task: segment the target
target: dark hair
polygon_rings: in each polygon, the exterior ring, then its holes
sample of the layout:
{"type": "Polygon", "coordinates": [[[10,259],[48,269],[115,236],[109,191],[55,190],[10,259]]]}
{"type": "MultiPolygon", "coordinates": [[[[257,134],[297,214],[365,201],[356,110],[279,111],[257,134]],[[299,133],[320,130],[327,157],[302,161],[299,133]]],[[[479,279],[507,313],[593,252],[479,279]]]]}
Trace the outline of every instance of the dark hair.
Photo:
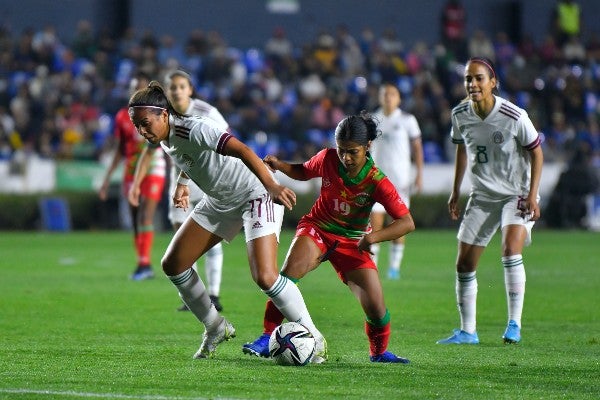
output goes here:
{"type": "Polygon", "coordinates": [[[167,80],[166,84],[170,84],[173,78],[177,77],[181,77],[187,80],[192,90],[192,92],[191,97],[195,98],[197,96],[194,84],[193,83],[191,75],[183,70],[179,69],[177,69],[167,74],[166,79],[167,80]]]}
{"type": "MultiPolygon", "coordinates": [[[[184,115],[176,111],[168,99],[161,85],[156,81],[151,81],[146,88],[136,91],[131,97],[128,104],[128,107],[142,107],[144,106],[157,107],[165,109],[171,114],[179,118],[185,117],[184,115]]],[[[157,114],[161,112],[157,109],[150,109],[157,114]]]]}
{"type": "Polygon", "coordinates": [[[383,88],[387,87],[394,88],[401,97],[400,88],[393,82],[389,81],[385,81],[381,83],[380,87],[383,88]]]}
{"type": "Polygon", "coordinates": [[[377,129],[377,124],[371,115],[364,110],[358,115],[352,115],[345,118],[337,125],[335,132],[335,139],[342,141],[351,141],[366,146],[368,142],[374,140],[379,136],[379,132],[377,129]]]}
{"type": "Polygon", "coordinates": [[[499,96],[499,80],[495,68],[494,63],[489,58],[483,57],[471,57],[465,65],[474,62],[478,63],[486,67],[487,71],[488,69],[490,79],[496,79],[496,86],[492,89],[492,93],[499,96]]]}

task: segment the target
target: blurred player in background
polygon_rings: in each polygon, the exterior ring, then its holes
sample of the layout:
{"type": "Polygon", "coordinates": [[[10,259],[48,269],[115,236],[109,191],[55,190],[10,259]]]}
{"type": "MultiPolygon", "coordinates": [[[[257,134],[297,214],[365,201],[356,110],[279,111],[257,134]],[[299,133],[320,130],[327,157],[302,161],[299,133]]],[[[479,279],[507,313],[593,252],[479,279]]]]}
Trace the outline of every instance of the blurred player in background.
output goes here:
{"type": "Polygon", "coordinates": [[[192,267],[193,263],[215,245],[223,240],[231,241],[243,227],[245,234],[249,265],[253,280],[289,319],[304,324],[316,338],[317,350],[315,357],[325,358],[327,343],[312,321],[301,293],[294,283],[279,274],[277,261],[279,236],[283,219],[284,206],[290,209],[296,204],[296,195],[292,190],[279,184],[262,161],[252,150],[229,133],[224,125],[205,117],[186,116],[176,111],[158,82],[152,81],[146,89],[138,90],[129,100],[129,114],[139,133],[151,144],[141,156],[129,197],[130,203],[137,204],[139,196],[139,185],[154,151],[160,145],[181,170],[173,197],[176,206],[186,209],[189,205],[189,184],[192,179],[206,194],[174,235],[162,259],[162,269],[177,289],[182,299],[205,328],[201,345],[193,358],[208,358],[213,356],[218,345],[235,336],[235,327],[219,313],[210,299],[203,282],[192,267]]]}
{"type": "Polygon", "coordinates": [[[526,278],[522,254],[523,247],[531,242],[531,229],[540,216],[538,191],[543,163],[543,155],[540,136],[525,111],[498,95],[498,79],[492,61],[486,58],[473,57],[467,62],[464,74],[464,84],[468,97],[452,110],[452,122],[451,139],[456,144],[455,175],[448,206],[451,218],[457,220],[460,215],[459,200],[462,181],[468,166],[472,188],[458,233],[458,253],[456,261],[456,296],[461,325],[451,336],[436,343],[443,344],[479,344],[479,339],[476,330],[476,306],[478,286],[476,272],[480,256],[500,226],[502,233],[502,256],[508,313],[507,327],[502,337],[505,343],[518,343],[521,339],[521,319],[524,300],[526,278]]]}
{"type": "MultiPolygon", "coordinates": [[[[322,177],[321,192],[310,212],[301,218],[280,275],[297,282],[309,272],[317,268],[324,259],[329,259],[340,278],[349,288],[361,305],[366,317],[364,325],[368,339],[371,362],[392,363],[410,363],[407,359],[398,356],[387,350],[391,330],[390,313],[386,307],[377,268],[370,255],[370,248],[376,243],[395,239],[414,230],[414,224],[410,213],[393,185],[375,164],[369,154],[371,144],[378,134],[375,121],[367,113],[347,117],[340,122],[335,131],[337,149],[324,149],[304,163],[292,164],[281,161],[273,156],[267,156],[264,160],[273,170],[277,170],[294,179],[303,181],[317,177],[322,177]],[[375,201],[380,202],[394,219],[390,224],[379,230],[369,230],[369,214],[375,201]]],[[[263,322],[264,330],[262,335],[253,342],[244,345],[241,350],[245,353],[269,358],[269,338],[273,330],[282,322],[284,317],[271,301],[267,301],[263,322]]]]}
{"type": "MultiPolygon", "coordinates": [[[[154,274],[151,265],[151,252],[154,236],[154,218],[157,208],[162,196],[165,183],[166,167],[163,151],[156,151],[153,156],[147,175],[141,183],[141,189],[139,206],[130,206],[130,211],[134,236],[134,244],[137,256],[137,266],[130,278],[136,281],[153,278],[154,274]]],[[[111,164],[107,170],[99,192],[100,199],[104,201],[107,199],[111,175],[123,159],[125,160],[122,190],[126,198],[133,181],[137,160],[145,147],[146,143],[136,130],[129,117],[128,108],[124,107],[116,113],[114,133],[118,147],[114,154],[111,164]]],[[[139,72],[131,81],[130,86],[131,92],[147,86],[151,80],[146,74],[139,72]]]]}
{"type": "MultiPolygon", "coordinates": [[[[215,107],[199,99],[194,97],[194,89],[191,77],[186,71],[177,70],[168,74],[165,85],[168,90],[169,97],[175,110],[182,114],[204,116],[209,118],[222,125],[224,130],[228,130],[228,125],[224,118],[215,107]]],[[[223,250],[221,242],[217,244],[205,253],[205,274],[209,297],[218,311],[222,311],[222,306],[219,298],[223,263],[223,250]]],[[[186,210],[177,207],[170,201],[168,217],[175,231],[179,228],[198,202],[204,196],[204,192],[191,181],[188,185],[190,192],[190,207],[186,210]]],[[[171,162],[170,175],[170,183],[169,194],[174,193],[180,169],[171,162]]],[[[183,303],[177,310],[186,311],[190,309],[183,303]]],[[[192,267],[197,271],[197,263],[195,262],[192,267]]]]}
{"type": "MultiPolygon", "coordinates": [[[[370,151],[375,162],[392,182],[407,206],[410,207],[410,195],[413,190],[420,194],[422,188],[423,152],[421,138],[421,131],[415,116],[400,109],[401,97],[399,89],[391,83],[384,83],[379,90],[379,101],[380,107],[373,116],[378,122],[378,128],[382,133],[378,140],[374,141],[370,151]],[[416,170],[414,181],[412,180],[411,159],[414,163],[416,170]]],[[[400,269],[404,253],[405,243],[405,237],[401,236],[390,243],[387,275],[389,279],[400,279],[400,269]]],[[[377,203],[372,207],[371,222],[373,230],[378,230],[383,227],[386,216],[385,210],[381,204],[377,203]]],[[[374,263],[378,263],[380,247],[378,244],[371,246],[374,263]]]]}

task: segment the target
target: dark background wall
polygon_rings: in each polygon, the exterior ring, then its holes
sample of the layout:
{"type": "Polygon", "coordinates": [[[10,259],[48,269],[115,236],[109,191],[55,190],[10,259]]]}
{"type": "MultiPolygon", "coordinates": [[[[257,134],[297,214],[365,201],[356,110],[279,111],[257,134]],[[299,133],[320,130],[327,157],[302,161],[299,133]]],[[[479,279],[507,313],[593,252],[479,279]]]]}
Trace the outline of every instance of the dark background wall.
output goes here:
{"type": "MultiPolygon", "coordinates": [[[[0,24],[9,26],[13,34],[18,34],[26,27],[39,28],[47,24],[55,25],[61,38],[67,42],[72,37],[79,19],[89,19],[97,30],[104,26],[119,35],[129,22],[139,32],[149,28],[158,35],[168,33],[182,41],[193,28],[219,31],[230,45],[243,48],[262,45],[275,26],[284,26],[289,37],[297,43],[303,43],[314,38],[321,29],[333,29],[340,24],[345,24],[356,37],[363,27],[370,26],[377,35],[390,26],[408,46],[420,39],[432,44],[439,40],[439,23],[440,11],[447,0],[372,0],[367,2],[362,0],[298,0],[301,9],[295,15],[272,14],[267,11],[267,0],[84,0],[0,0],[0,24]]],[[[548,31],[551,11],[555,4],[554,0],[462,0],[467,12],[467,32],[480,28],[492,34],[500,30],[507,31],[515,41],[520,34],[531,34],[538,43],[548,31]]],[[[577,0],[583,11],[584,39],[594,32],[598,32],[597,21],[600,16],[600,0],[577,0]]]]}

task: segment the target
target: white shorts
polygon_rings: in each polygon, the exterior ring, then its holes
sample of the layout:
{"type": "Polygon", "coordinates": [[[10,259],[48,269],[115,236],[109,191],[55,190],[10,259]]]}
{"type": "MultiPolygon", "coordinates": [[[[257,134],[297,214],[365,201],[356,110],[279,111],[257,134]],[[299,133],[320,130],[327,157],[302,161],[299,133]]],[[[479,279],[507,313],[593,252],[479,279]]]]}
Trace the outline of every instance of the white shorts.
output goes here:
{"type": "Polygon", "coordinates": [[[173,224],[182,224],[185,220],[191,213],[194,207],[202,198],[205,194],[197,185],[192,182],[190,182],[188,186],[190,193],[190,207],[185,210],[182,208],[177,208],[174,204],[172,198],[175,188],[171,187],[170,194],[168,212],[168,217],[172,225],[173,224]]]}
{"type": "Polygon", "coordinates": [[[503,228],[508,225],[520,225],[524,226],[527,232],[526,245],[531,244],[531,231],[535,222],[528,219],[530,217],[521,217],[521,211],[517,208],[520,196],[511,197],[501,200],[491,200],[478,198],[472,195],[468,201],[460,227],[457,236],[458,240],[465,243],[485,247],[489,243],[499,227],[503,228]]]}
{"type": "Polygon", "coordinates": [[[269,235],[274,233],[279,241],[279,237],[283,220],[284,206],[274,203],[266,192],[261,193],[256,193],[256,197],[249,199],[236,208],[234,208],[227,212],[219,211],[219,208],[215,207],[215,199],[206,195],[198,202],[190,216],[194,221],[207,230],[222,238],[227,242],[233,240],[239,231],[244,227],[246,242],[250,241],[257,238],[269,235]]]}
{"type": "MultiPolygon", "coordinates": [[[[403,188],[399,188],[395,187],[402,200],[405,204],[408,209],[410,206],[410,191],[408,187],[403,188]]],[[[386,211],[383,205],[379,203],[375,203],[372,208],[372,212],[379,213],[386,213],[386,211]]]]}

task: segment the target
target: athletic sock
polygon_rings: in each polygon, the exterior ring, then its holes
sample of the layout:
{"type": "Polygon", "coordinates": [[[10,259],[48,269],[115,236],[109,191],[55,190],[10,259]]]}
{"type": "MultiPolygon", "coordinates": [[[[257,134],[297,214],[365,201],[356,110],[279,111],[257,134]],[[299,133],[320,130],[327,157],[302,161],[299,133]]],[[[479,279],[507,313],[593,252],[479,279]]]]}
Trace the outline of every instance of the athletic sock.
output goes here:
{"type": "Polygon", "coordinates": [[[382,354],[386,351],[391,333],[390,313],[386,308],[386,313],[383,318],[376,320],[372,320],[366,317],[365,324],[365,329],[369,342],[370,355],[374,356],[382,354]]]}
{"type": "Polygon", "coordinates": [[[476,330],[476,306],[478,286],[476,276],[476,272],[470,272],[462,273],[458,272],[456,276],[456,288],[457,304],[461,321],[461,330],[473,334],[476,330]]]}
{"type": "Polygon", "coordinates": [[[219,296],[221,283],[223,260],[223,253],[222,244],[218,243],[205,253],[205,271],[209,295],[215,296],[219,296]]]}
{"type": "Polygon", "coordinates": [[[151,265],[151,250],[153,242],[154,234],[153,225],[146,225],[140,227],[139,240],[139,265],[151,265]]]}
{"type": "Polygon", "coordinates": [[[269,298],[266,303],[263,324],[264,329],[262,333],[270,335],[283,321],[284,317],[281,312],[273,302],[272,299],[269,298]]]}
{"type": "Polygon", "coordinates": [[[168,277],[176,287],[181,298],[198,320],[202,322],[209,331],[216,328],[223,319],[215,308],[210,299],[203,283],[196,272],[192,267],[177,275],[168,277]]]}
{"type": "Polygon", "coordinates": [[[514,320],[520,328],[521,326],[521,321],[525,290],[526,276],[522,256],[523,255],[519,254],[510,256],[502,257],[502,263],[504,267],[505,286],[506,290],[508,313],[508,320],[514,320]]]}
{"type": "Polygon", "coordinates": [[[389,270],[395,270],[399,271],[402,261],[405,247],[404,244],[391,243],[390,247],[390,251],[389,270]]]}
{"type": "Polygon", "coordinates": [[[147,264],[142,264],[143,259],[142,255],[143,251],[142,250],[142,238],[140,234],[141,233],[135,233],[134,236],[134,245],[136,253],[137,261],[138,266],[142,265],[146,265],[147,264]]]}
{"type": "Polygon", "coordinates": [[[297,322],[308,328],[315,338],[321,338],[322,335],[313,322],[308,311],[301,293],[297,287],[290,279],[280,274],[278,278],[271,288],[263,292],[268,295],[287,320],[291,322],[297,322]]]}

